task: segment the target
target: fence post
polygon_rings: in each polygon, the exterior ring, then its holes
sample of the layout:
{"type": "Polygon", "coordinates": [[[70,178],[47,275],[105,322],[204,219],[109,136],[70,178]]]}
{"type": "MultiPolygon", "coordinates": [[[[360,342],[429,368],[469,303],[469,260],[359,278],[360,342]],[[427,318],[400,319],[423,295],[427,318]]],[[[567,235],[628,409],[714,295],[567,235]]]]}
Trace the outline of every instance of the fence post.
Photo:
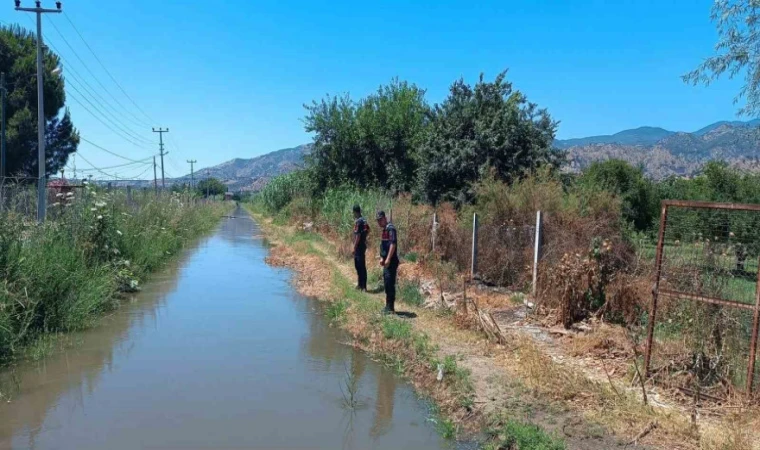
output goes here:
{"type": "Polygon", "coordinates": [[[647,334],[647,341],[644,365],[644,379],[648,378],[650,369],[651,355],[653,347],[653,337],[656,315],[662,264],[664,243],[664,236],[667,224],[668,207],[664,200],[661,209],[661,218],[656,253],[654,280],[652,295],[652,303],[648,319],[647,334]]]}
{"type": "Polygon", "coordinates": [[[437,228],[438,226],[437,213],[433,213],[432,226],[431,238],[432,246],[432,251],[434,254],[436,247],[437,228]]]}
{"type": "Polygon", "coordinates": [[[538,267],[541,258],[542,246],[543,217],[541,211],[537,211],[536,218],[534,245],[534,255],[532,279],[532,294],[534,297],[537,295],[538,267]]]}
{"type": "Polygon", "coordinates": [[[128,185],[127,188],[127,199],[128,203],[131,203],[132,201],[132,189],[131,185],[128,185]]]}
{"type": "Polygon", "coordinates": [[[474,212],[473,217],[473,230],[472,239],[471,274],[471,280],[473,280],[477,271],[477,266],[478,248],[477,244],[478,230],[478,214],[474,212]]]}
{"type": "MultiPolygon", "coordinates": [[[[756,354],[757,354],[758,328],[760,325],[760,270],[758,270],[755,305],[753,319],[753,327],[751,331],[751,337],[749,355],[748,373],[747,380],[747,394],[751,395],[753,391],[756,354]]],[[[758,263],[760,268],[760,257],[758,263]]]]}

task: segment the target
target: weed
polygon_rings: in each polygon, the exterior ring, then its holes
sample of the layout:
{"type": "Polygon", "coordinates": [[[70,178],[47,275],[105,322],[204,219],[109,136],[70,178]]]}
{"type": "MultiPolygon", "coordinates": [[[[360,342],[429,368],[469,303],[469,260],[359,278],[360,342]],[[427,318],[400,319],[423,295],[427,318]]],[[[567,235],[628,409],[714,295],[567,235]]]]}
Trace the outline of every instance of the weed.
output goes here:
{"type": "Polygon", "coordinates": [[[410,281],[404,280],[400,283],[399,290],[399,294],[401,301],[408,305],[415,306],[420,306],[424,301],[422,294],[420,292],[418,283],[410,281]]]}
{"type": "Polygon", "coordinates": [[[376,267],[373,267],[368,270],[368,286],[372,286],[377,287],[381,284],[382,280],[382,270],[376,267]]]}
{"type": "Polygon", "coordinates": [[[489,444],[491,448],[495,449],[536,450],[562,450],[566,449],[565,443],[562,439],[556,438],[548,434],[538,426],[513,420],[509,420],[506,424],[499,428],[490,431],[494,439],[489,444]]]}
{"type": "Polygon", "coordinates": [[[339,323],[346,319],[347,312],[348,306],[348,302],[342,300],[331,303],[326,310],[326,314],[329,320],[334,323],[339,323]]]}
{"type": "Polygon", "coordinates": [[[457,425],[450,419],[439,418],[434,421],[437,430],[441,436],[445,439],[452,440],[456,438],[457,434],[457,425]]]}
{"type": "Polygon", "coordinates": [[[409,323],[401,319],[396,318],[392,316],[385,316],[382,320],[382,327],[385,338],[406,342],[410,341],[412,337],[412,328],[409,323]]]}
{"type": "Polygon", "coordinates": [[[402,257],[405,261],[413,263],[417,262],[418,258],[418,254],[415,252],[408,252],[402,257]]]}

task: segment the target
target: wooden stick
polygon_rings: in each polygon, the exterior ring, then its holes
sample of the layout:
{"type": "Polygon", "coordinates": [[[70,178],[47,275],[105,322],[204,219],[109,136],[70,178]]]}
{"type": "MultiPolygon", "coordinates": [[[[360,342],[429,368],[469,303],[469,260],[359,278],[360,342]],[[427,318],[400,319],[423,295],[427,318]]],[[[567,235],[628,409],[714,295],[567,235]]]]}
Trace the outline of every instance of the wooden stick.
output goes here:
{"type": "Polygon", "coordinates": [[[629,442],[626,446],[631,445],[637,446],[639,441],[649,434],[659,426],[656,421],[652,421],[635,437],[633,441],[629,442]]]}

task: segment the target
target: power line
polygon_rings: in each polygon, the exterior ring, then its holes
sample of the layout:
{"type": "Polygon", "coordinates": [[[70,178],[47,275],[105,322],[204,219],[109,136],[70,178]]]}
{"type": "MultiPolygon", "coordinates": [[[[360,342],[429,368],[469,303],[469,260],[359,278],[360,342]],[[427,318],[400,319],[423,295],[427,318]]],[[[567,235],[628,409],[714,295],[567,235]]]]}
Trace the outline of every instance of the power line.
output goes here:
{"type": "MultiPolygon", "coordinates": [[[[108,121],[122,132],[129,137],[121,136],[125,139],[131,142],[138,142],[142,140],[149,142],[147,139],[139,137],[135,134],[124,128],[115,121],[109,117],[104,114],[100,108],[94,104],[75,86],[73,84],[69,84],[69,88],[73,89],[80,96],[108,121]],[[134,141],[130,140],[134,138],[134,141]]],[[[135,146],[142,147],[139,144],[135,146]]],[[[88,110],[91,114],[93,113],[88,110]]],[[[117,133],[116,131],[112,130],[117,133]]]]}
{"type": "Polygon", "coordinates": [[[95,118],[99,121],[110,130],[118,135],[136,147],[144,149],[149,150],[148,148],[136,142],[129,138],[124,136],[114,129],[99,116],[94,113],[85,105],[73,95],[69,91],[69,96],[78,104],[95,118]]]}
{"type": "MultiPolygon", "coordinates": [[[[66,64],[67,72],[71,72],[69,81],[76,80],[81,88],[94,99],[97,97],[96,101],[102,106],[104,110],[107,110],[106,105],[112,111],[110,111],[112,117],[116,117],[115,113],[126,118],[130,118],[127,116],[123,116],[123,114],[118,112],[114,106],[106,99],[89,83],[87,81],[63,55],[63,53],[43,34],[43,38],[47,44],[54,50],[61,61],[66,64]]],[[[106,92],[110,94],[102,84],[89,69],[76,52],[61,34],[59,30],[54,26],[59,35],[69,47],[72,50],[88,71],[96,80],[106,92]]],[[[129,135],[139,135],[138,133],[130,128],[126,125],[118,121],[118,118],[116,121],[121,124],[120,128],[124,128],[125,130],[129,130],[129,135]]],[[[68,85],[78,92],[88,103],[93,104],[86,97],[86,96],[77,90],[75,86],[70,84],[68,85]]],[[[138,140],[141,140],[146,143],[150,143],[150,141],[146,138],[137,137],[138,140]]],[[[137,145],[129,139],[125,139],[132,144],[142,148],[146,148],[139,145],[137,145]]],[[[87,109],[81,102],[77,102],[81,105],[91,114],[95,116],[92,112],[87,109]]],[[[110,130],[118,134],[117,132],[107,125],[103,124],[110,130]]],[[[140,127],[144,125],[138,123],[140,127]]],[[[31,21],[32,18],[26,17],[31,21]]],[[[96,118],[103,123],[97,116],[96,118]]],[[[105,114],[103,114],[104,118],[105,114]]]]}
{"type": "Polygon", "coordinates": [[[110,72],[105,66],[97,55],[84,38],[68,15],[64,12],[64,16],[80,38],[85,45],[87,47],[103,69],[109,76],[114,83],[121,91],[130,101],[152,124],[156,122],[143,110],[137,104],[118,82],[110,72]]]}
{"type": "Polygon", "coordinates": [[[141,160],[137,160],[126,157],[105,148],[88,140],[85,138],[80,136],[80,140],[81,140],[105,152],[117,157],[134,163],[139,162],[143,161],[141,160]]]}
{"type": "MultiPolygon", "coordinates": [[[[147,158],[147,159],[140,162],[132,163],[128,163],[110,166],[102,167],[98,168],[104,170],[108,169],[121,168],[131,166],[136,166],[130,168],[137,168],[141,167],[146,164],[150,164],[149,159],[150,161],[152,157],[147,158]]],[[[97,169],[78,169],[81,171],[92,171],[97,169]]]]}
{"type": "Polygon", "coordinates": [[[48,20],[51,24],[57,33],[68,47],[69,47],[74,55],[81,63],[87,71],[95,80],[100,86],[114,101],[118,105],[126,112],[134,117],[138,120],[136,116],[123,105],[103,84],[79,55],[73,47],[63,35],[54,23],[54,22],[48,20]]]}
{"type": "Polygon", "coordinates": [[[84,157],[83,155],[79,154],[80,158],[86,162],[89,165],[96,171],[110,178],[113,178],[119,180],[129,180],[126,178],[120,178],[114,174],[110,174],[97,167],[84,157]]]}
{"type": "MultiPolygon", "coordinates": [[[[144,125],[137,122],[121,113],[90,84],[63,55],[63,54],[52,42],[45,37],[46,41],[56,53],[60,60],[65,64],[67,73],[65,77],[67,81],[71,81],[76,80],[84,91],[94,99],[98,101],[105,110],[106,106],[113,117],[116,117],[117,114],[124,118],[132,120],[132,124],[137,124],[140,128],[144,125]]],[[[122,124],[123,127],[130,130],[134,134],[139,134],[126,125],[122,124]]]]}

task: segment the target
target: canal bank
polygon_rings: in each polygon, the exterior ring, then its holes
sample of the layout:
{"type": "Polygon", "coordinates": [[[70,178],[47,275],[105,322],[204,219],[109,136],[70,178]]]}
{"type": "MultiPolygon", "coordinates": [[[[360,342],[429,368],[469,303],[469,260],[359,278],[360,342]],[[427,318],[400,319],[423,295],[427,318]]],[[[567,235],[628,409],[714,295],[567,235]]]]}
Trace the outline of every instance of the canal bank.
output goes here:
{"type": "Polygon", "coordinates": [[[2,375],[3,386],[13,386],[9,401],[0,406],[0,448],[26,449],[239,448],[326,448],[430,449],[449,448],[430,421],[427,406],[395,373],[346,343],[347,338],[331,325],[322,305],[295,292],[290,283],[291,271],[268,266],[264,261],[269,251],[256,224],[240,209],[230,218],[224,219],[218,230],[157,275],[130,301],[91,330],[71,336],[74,346],[36,363],[23,364],[2,375]]]}

